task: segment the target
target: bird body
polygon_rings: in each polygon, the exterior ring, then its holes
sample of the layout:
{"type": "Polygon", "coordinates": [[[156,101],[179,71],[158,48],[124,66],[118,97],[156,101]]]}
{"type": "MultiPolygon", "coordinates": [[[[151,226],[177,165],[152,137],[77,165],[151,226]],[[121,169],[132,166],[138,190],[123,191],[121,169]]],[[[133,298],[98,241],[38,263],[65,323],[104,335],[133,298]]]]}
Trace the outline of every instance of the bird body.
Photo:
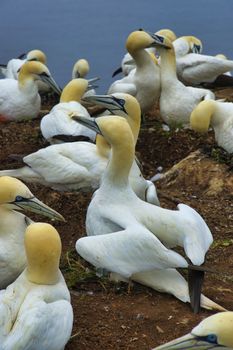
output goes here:
{"type": "Polygon", "coordinates": [[[36,83],[36,79],[40,79],[47,82],[55,91],[60,92],[60,91],[54,80],[52,78],[46,66],[39,62],[26,62],[22,67],[19,74],[18,81],[13,79],[0,79],[0,121],[7,121],[27,119],[32,119],[37,117],[40,110],[41,99],[38,93],[38,87],[36,83]]]}
{"type": "Polygon", "coordinates": [[[30,119],[35,118],[38,116],[40,109],[41,101],[40,97],[38,93],[38,89],[34,81],[29,81],[23,88],[19,88],[18,81],[13,79],[2,79],[0,82],[0,121],[11,121],[25,119],[30,119]]]}
{"type": "Polygon", "coordinates": [[[73,320],[73,313],[70,301],[70,295],[63,277],[59,269],[59,262],[61,250],[61,243],[57,232],[51,225],[42,223],[30,224],[25,233],[25,247],[27,258],[27,264],[26,268],[13,284],[8,286],[6,290],[1,291],[0,296],[0,310],[1,314],[0,327],[0,337],[1,349],[8,350],[16,349],[21,350],[39,350],[43,349],[54,350],[63,350],[69,339],[71,333],[73,320]]]}
{"type": "Polygon", "coordinates": [[[72,137],[77,141],[78,139],[87,138],[88,140],[95,141],[96,133],[92,131],[87,128],[80,125],[74,121],[71,117],[73,114],[82,115],[86,117],[86,118],[90,118],[90,116],[86,109],[81,104],[81,99],[88,87],[88,81],[84,79],[78,79],[74,79],[69,82],[63,90],[60,98],[60,102],[53,107],[49,114],[44,116],[41,121],[40,127],[43,137],[52,144],[57,143],[63,142],[63,137],[61,141],[60,137],[66,136],[68,140],[72,137]]]}
{"type": "Polygon", "coordinates": [[[211,101],[204,101],[198,104],[191,114],[190,121],[191,127],[196,131],[203,132],[207,132],[210,125],[214,129],[215,137],[217,144],[223,148],[229,153],[233,153],[233,103],[229,102],[214,101],[210,100],[211,101]]]}

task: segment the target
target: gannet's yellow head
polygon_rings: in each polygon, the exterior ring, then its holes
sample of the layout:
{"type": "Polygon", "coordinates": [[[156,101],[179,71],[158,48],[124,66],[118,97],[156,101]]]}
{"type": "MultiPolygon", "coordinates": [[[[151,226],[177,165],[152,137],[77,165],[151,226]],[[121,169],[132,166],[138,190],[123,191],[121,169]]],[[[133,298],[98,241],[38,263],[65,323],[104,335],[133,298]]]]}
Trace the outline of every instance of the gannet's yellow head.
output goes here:
{"type": "Polygon", "coordinates": [[[67,84],[63,90],[60,98],[60,102],[66,102],[75,101],[80,102],[84,94],[87,90],[88,86],[88,81],[85,79],[77,78],[79,79],[73,79],[67,84]]]}
{"type": "Polygon", "coordinates": [[[233,312],[220,312],[205,319],[188,334],[175,340],[161,346],[155,348],[154,350],[187,349],[196,349],[200,350],[215,349],[233,349],[233,338],[232,334],[233,330],[233,312]]]}
{"type": "Polygon", "coordinates": [[[75,64],[73,68],[72,75],[72,77],[73,79],[78,78],[84,78],[88,73],[90,69],[88,61],[85,59],[79,59],[75,64]]]}
{"type": "Polygon", "coordinates": [[[44,52],[40,50],[36,49],[34,50],[32,50],[28,52],[27,57],[27,61],[38,61],[46,65],[47,61],[47,58],[44,52]]]}
{"type": "Polygon", "coordinates": [[[138,50],[147,48],[152,46],[154,42],[154,40],[149,34],[144,31],[133,31],[128,37],[126,43],[126,48],[130,54],[138,50]]]}
{"type": "Polygon", "coordinates": [[[194,36],[182,36],[181,39],[184,39],[188,44],[190,49],[189,52],[191,52],[199,54],[202,52],[203,46],[201,40],[194,36]]]}
{"type": "Polygon", "coordinates": [[[136,144],[140,128],[141,118],[141,111],[140,106],[136,98],[128,94],[124,93],[114,93],[111,95],[96,95],[85,97],[84,100],[91,103],[103,106],[111,112],[112,114],[124,117],[128,122],[134,135],[135,143],[136,144]]]}
{"type": "Polygon", "coordinates": [[[23,87],[24,86],[26,85],[28,81],[33,80],[41,80],[51,87],[54,91],[60,94],[60,89],[56,83],[53,79],[48,69],[43,63],[35,61],[26,61],[22,66],[19,72],[18,81],[19,81],[19,85],[23,87]]]}
{"type": "Polygon", "coordinates": [[[58,213],[37,199],[31,192],[26,185],[25,185],[19,180],[15,178],[7,176],[2,176],[0,179],[0,207],[10,210],[28,210],[57,220],[64,221],[64,218],[58,213]]]}
{"type": "Polygon", "coordinates": [[[56,229],[52,225],[45,223],[33,223],[27,227],[25,234],[25,247],[27,259],[27,276],[29,281],[38,284],[56,284],[59,279],[59,264],[61,252],[61,242],[60,237],[56,229]]]}
{"type": "Polygon", "coordinates": [[[210,124],[212,115],[213,115],[215,108],[215,103],[217,103],[213,100],[206,100],[201,102],[200,102],[194,109],[191,114],[190,119],[190,124],[192,129],[198,132],[203,133],[208,131],[210,124]]]}
{"type": "Polygon", "coordinates": [[[156,34],[167,37],[171,42],[175,41],[177,38],[176,34],[171,30],[169,29],[162,29],[158,31],[154,34],[156,34]]]}

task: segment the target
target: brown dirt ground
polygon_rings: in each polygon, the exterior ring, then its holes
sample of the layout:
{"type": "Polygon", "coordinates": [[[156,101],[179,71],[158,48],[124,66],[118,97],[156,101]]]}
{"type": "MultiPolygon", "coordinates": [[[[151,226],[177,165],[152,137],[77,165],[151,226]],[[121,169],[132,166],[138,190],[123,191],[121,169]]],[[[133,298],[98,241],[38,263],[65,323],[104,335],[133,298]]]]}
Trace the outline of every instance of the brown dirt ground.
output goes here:
{"type": "MultiPolygon", "coordinates": [[[[66,346],[66,350],[113,349],[148,349],[186,333],[196,324],[212,313],[203,310],[197,315],[193,314],[188,304],[183,304],[172,296],[160,293],[135,283],[129,291],[126,283],[115,284],[105,279],[96,277],[93,268],[76,255],[74,249],[75,241],[85,233],[85,214],[92,194],[72,193],[62,193],[36,185],[28,185],[33,193],[47,204],[61,213],[66,219],[67,223],[55,223],[56,228],[60,231],[63,244],[63,250],[61,267],[70,289],[74,311],[74,318],[73,337],[66,346]]],[[[223,178],[232,174],[225,164],[221,164],[219,170],[216,181],[210,181],[215,170],[216,160],[198,155],[205,160],[200,160],[185,164],[185,176],[175,170],[174,175],[168,176],[161,180],[157,184],[159,190],[161,205],[167,208],[175,208],[175,203],[180,202],[188,204],[199,211],[208,224],[213,234],[215,241],[206,258],[206,265],[220,271],[220,274],[206,274],[203,292],[209,297],[229,310],[233,310],[232,276],[233,260],[233,228],[232,199],[233,194],[229,186],[225,188],[223,178]],[[197,162],[199,164],[198,177],[195,169],[197,162]],[[204,170],[200,170],[200,164],[204,164],[204,170]],[[227,272],[228,276],[222,275],[227,272]]],[[[155,174],[157,166],[163,166],[163,173],[194,151],[208,143],[212,148],[214,142],[212,133],[202,136],[198,135],[190,130],[174,130],[167,132],[162,130],[158,110],[154,109],[149,115],[147,122],[142,128],[137,147],[137,154],[142,163],[145,177],[149,178],[155,174]]],[[[25,155],[45,146],[39,131],[39,119],[33,121],[4,124],[0,124],[0,140],[1,144],[0,155],[1,169],[19,167],[19,162],[8,158],[9,154],[21,154],[25,155]]],[[[233,102],[233,89],[229,88],[218,92],[219,97],[226,97],[233,102]]],[[[41,218],[34,217],[38,222],[41,218]]],[[[43,109],[49,108],[43,105],[43,109]]]]}

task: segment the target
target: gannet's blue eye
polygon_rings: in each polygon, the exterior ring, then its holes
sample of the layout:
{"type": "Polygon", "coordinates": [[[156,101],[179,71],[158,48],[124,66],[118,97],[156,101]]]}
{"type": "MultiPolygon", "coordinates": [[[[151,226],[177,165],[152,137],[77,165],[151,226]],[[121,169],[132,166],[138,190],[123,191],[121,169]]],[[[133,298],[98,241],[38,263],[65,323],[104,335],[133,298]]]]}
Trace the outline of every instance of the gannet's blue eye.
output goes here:
{"type": "Polygon", "coordinates": [[[118,103],[122,106],[124,106],[125,102],[125,100],[123,99],[118,99],[118,103]]]}
{"type": "Polygon", "coordinates": [[[206,338],[206,339],[209,343],[213,343],[217,344],[217,336],[214,334],[209,334],[206,338]]]}
{"type": "Polygon", "coordinates": [[[25,199],[21,196],[16,196],[15,201],[15,202],[19,202],[25,199]]]}

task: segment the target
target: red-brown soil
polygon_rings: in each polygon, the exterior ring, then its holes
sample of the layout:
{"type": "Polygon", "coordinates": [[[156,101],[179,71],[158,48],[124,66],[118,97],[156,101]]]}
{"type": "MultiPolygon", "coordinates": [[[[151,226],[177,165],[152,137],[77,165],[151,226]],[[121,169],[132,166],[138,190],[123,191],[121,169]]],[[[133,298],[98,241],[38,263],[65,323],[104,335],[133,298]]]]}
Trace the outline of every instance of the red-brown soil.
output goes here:
{"type": "MultiPolygon", "coordinates": [[[[186,333],[201,320],[212,313],[203,309],[197,316],[193,314],[189,305],[176,300],[173,296],[160,293],[135,283],[130,288],[124,283],[117,285],[104,278],[95,277],[94,269],[78,256],[74,249],[75,243],[78,238],[85,234],[85,216],[92,194],[72,193],[60,193],[36,184],[28,186],[36,196],[47,204],[61,213],[66,219],[67,223],[53,223],[61,235],[63,246],[61,267],[70,289],[74,311],[74,318],[73,337],[66,346],[67,350],[133,349],[138,350],[148,349],[186,333]]],[[[229,310],[233,310],[233,295],[232,290],[233,284],[233,216],[232,212],[233,204],[233,192],[230,187],[232,173],[225,164],[220,164],[216,171],[216,160],[198,152],[191,162],[187,161],[180,166],[184,171],[175,171],[157,183],[161,204],[165,208],[175,208],[177,202],[189,204],[203,216],[212,231],[215,241],[206,258],[206,265],[220,272],[220,274],[206,274],[203,292],[209,297],[229,310]],[[216,174],[216,179],[211,182],[212,174],[216,174]],[[226,177],[230,179],[225,186],[226,177]]],[[[143,125],[137,147],[137,155],[142,163],[144,176],[150,179],[157,171],[157,167],[162,166],[164,172],[196,150],[206,145],[214,145],[213,133],[201,136],[190,130],[174,130],[167,132],[162,130],[157,109],[150,113],[145,125],[143,125]]],[[[28,154],[40,148],[46,146],[39,131],[39,120],[25,122],[4,124],[0,124],[0,137],[1,147],[0,152],[1,170],[20,166],[18,161],[7,158],[11,154],[28,154]]],[[[220,97],[226,96],[232,101],[233,90],[227,89],[218,93],[220,97]]],[[[42,220],[36,217],[33,219],[42,220]]]]}

